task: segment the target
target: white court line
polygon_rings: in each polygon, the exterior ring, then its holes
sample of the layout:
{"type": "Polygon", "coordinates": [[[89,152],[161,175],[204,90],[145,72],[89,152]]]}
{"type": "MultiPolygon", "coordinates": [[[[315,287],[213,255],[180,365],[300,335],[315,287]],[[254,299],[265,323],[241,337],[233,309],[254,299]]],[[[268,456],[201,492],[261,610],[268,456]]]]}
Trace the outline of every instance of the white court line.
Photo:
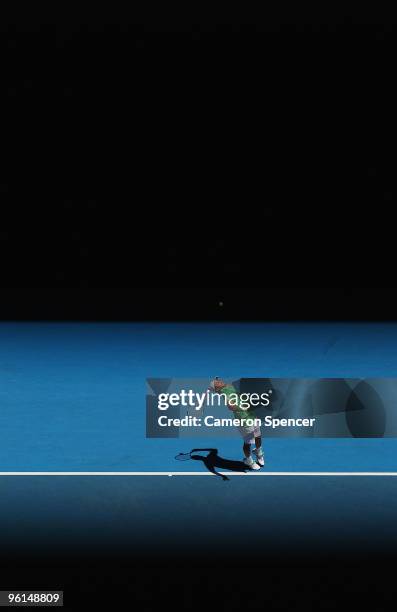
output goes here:
{"type": "MultiPolygon", "coordinates": [[[[0,476],[214,476],[214,474],[207,472],[151,472],[149,471],[143,472],[67,472],[0,472],[0,476]]],[[[221,474],[229,476],[284,476],[338,476],[342,477],[363,476],[397,476],[397,472],[268,472],[264,471],[262,472],[218,472],[221,474]]]]}

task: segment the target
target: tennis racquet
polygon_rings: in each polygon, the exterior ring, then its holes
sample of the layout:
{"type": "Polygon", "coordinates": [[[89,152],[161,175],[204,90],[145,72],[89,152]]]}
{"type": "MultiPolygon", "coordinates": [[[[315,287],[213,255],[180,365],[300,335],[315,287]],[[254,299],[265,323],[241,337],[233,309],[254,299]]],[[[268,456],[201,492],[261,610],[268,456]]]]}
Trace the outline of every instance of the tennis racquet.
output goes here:
{"type": "Polygon", "coordinates": [[[191,453],[192,451],[188,452],[190,453],[180,453],[174,457],[176,458],[174,459],[181,461],[186,461],[191,459],[191,453]]]}

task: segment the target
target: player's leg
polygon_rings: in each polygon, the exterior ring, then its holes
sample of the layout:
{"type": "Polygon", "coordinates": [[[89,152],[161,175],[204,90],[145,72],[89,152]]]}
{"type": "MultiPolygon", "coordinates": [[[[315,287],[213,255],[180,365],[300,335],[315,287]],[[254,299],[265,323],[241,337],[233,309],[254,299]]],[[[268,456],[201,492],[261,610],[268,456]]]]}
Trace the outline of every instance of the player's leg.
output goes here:
{"type": "Polygon", "coordinates": [[[243,451],[245,458],[249,458],[251,455],[251,444],[249,443],[244,442],[243,447],[243,451]]]}
{"type": "Polygon", "coordinates": [[[253,435],[251,432],[247,434],[246,432],[241,432],[245,434],[244,437],[243,452],[245,457],[244,460],[245,465],[252,470],[256,470],[260,469],[259,465],[253,459],[251,453],[251,445],[253,441],[253,435]]]}
{"type": "Polygon", "coordinates": [[[262,440],[260,427],[256,428],[254,432],[255,440],[255,448],[254,453],[256,457],[257,462],[260,466],[264,466],[265,461],[264,458],[264,452],[262,446],[262,440]]]}

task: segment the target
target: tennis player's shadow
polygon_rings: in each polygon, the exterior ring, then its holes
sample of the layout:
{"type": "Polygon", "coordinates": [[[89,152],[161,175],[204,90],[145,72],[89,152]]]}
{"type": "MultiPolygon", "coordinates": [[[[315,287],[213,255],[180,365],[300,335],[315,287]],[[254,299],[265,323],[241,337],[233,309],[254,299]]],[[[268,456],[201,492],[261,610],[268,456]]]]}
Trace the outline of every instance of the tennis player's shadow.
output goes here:
{"type": "Polygon", "coordinates": [[[248,468],[243,461],[230,460],[222,457],[218,454],[218,449],[214,448],[195,448],[190,452],[191,460],[202,461],[208,470],[215,475],[220,477],[224,480],[230,480],[227,476],[218,472],[216,468],[237,472],[247,472],[248,468]],[[205,451],[209,453],[205,456],[192,454],[196,452],[203,452],[205,451]]]}

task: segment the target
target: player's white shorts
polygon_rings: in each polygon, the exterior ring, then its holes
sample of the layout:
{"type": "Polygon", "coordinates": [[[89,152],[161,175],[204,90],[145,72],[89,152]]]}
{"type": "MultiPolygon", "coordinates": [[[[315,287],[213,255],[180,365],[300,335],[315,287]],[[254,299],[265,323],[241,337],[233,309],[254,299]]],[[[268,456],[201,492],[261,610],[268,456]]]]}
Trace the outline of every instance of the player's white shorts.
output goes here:
{"type": "Polygon", "coordinates": [[[248,444],[253,444],[255,440],[256,437],[260,437],[261,435],[261,430],[259,426],[240,426],[238,428],[242,437],[243,437],[245,443],[248,444]]]}

